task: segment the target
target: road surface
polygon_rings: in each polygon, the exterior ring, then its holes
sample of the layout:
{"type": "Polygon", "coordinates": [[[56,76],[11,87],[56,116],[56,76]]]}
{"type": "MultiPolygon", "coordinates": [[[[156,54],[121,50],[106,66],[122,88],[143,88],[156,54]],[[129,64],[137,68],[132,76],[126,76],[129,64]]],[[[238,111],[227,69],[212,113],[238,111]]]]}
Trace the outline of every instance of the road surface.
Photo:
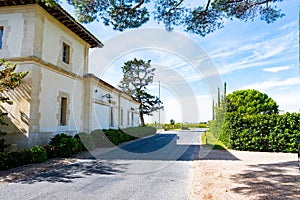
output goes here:
{"type": "Polygon", "coordinates": [[[177,200],[187,199],[188,176],[191,164],[191,160],[197,159],[197,152],[200,146],[198,138],[203,130],[189,131],[166,132],[150,137],[131,142],[119,148],[115,148],[104,153],[101,151],[92,153],[98,159],[79,159],[78,162],[72,163],[60,168],[31,176],[13,183],[4,184],[0,186],[0,199],[6,200],[15,199],[76,199],[123,200],[151,200],[155,199],[168,200],[177,200]]]}

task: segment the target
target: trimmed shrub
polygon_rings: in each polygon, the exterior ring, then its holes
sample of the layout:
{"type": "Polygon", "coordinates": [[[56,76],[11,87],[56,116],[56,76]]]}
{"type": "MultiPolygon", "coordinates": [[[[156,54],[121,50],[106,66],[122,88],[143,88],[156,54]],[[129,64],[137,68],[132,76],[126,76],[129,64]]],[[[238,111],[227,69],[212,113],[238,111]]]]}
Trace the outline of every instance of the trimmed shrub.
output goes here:
{"type": "Polygon", "coordinates": [[[238,115],[233,113],[231,114],[227,114],[226,119],[225,125],[223,128],[223,134],[228,136],[229,138],[231,148],[238,150],[257,151],[286,152],[298,152],[296,141],[297,137],[300,132],[300,113],[287,113],[282,115],[274,114],[238,115]]]}

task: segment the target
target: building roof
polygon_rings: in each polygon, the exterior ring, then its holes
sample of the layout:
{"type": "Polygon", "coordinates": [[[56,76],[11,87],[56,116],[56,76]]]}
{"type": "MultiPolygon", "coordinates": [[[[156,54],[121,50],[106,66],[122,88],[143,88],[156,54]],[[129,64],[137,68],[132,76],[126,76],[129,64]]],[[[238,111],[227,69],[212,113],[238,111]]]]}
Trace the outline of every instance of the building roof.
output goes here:
{"type": "Polygon", "coordinates": [[[133,97],[126,93],[118,89],[106,82],[94,75],[94,74],[89,73],[87,74],[86,74],[82,77],[86,78],[90,78],[93,79],[97,82],[102,85],[104,85],[113,90],[121,94],[123,94],[127,96],[133,101],[135,101],[135,102],[140,104],[141,102],[138,101],[133,98],[133,97]]]}
{"type": "Polygon", "coordinates": [[[51,15],[76,34],[85,41],[90,44],[91,48],[98,47],[103,47],[103,45],[98,39],[79,23],[66,11],[60,6],[57,4],[53,6],[46,6],[46,4],[38,0],[0,0],[0,7],[5,6],[28,5],[26,4],[38,4],[42,7],[51,15]]]}

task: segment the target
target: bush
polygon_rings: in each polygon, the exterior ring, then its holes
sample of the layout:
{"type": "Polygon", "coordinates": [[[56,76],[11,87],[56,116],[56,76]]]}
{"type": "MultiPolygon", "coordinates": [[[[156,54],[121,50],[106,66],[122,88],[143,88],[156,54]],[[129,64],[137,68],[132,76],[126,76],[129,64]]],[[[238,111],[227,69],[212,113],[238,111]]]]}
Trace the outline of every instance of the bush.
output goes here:
{"type": "Polygon", "coordinates": [[[8,143],[7,145],[5,139],[0,139],[0,152],[4,152],[6,148],[10,146],[8,143]]]}
{"type": "Polygon", "coordinates": [[[128,141],[133,140],[139,137],[143,137],[155,134],[156,133],[156,129],[157,128],[144,126],[145,127],[131,127],[124,129],[116,129],[118,130],[113,129],[95,130],[91,132],[91,135],[95,144],[95,146],[100,147],[111,147],[115,145],[119,145],[121,143],[128,141]]]}
{"type": "Polygon", "coordinates": [[[25,149],[17,152],[13,152],[7,153],[0,152],[0,170],[4,170],[15,167],[22,166],[27,164],[44,162],[45,161],[48,159],[47,155],[45,151],[42,147],[37,146],[30,149],[25,149]]]}
{"type": "Polygon", "coordinates": [[[106,130],[95,130],[91,132],[91,135],[93,139],[94,143],[96,147],[111,147],[113,146],[109,140],[106,136],[104,132],[106,130]]]}
{"type": "Polygon", "coordinates": [[[39,163],[44,162],[48,159],[47,154],[44,148],[39,146],[36,146],[30,149],[32,154],[32,159],[33,163],[39,163]]]}
{"type": "Polygon", "coordinates": [[[156,130],[157,131],[155,127],[146,126],[143,126],[139,127],[131,127],[124,129],[123,128],[123,132],[124,132],[128,135],[132,136],[136,138],[140,137],[144,137],[156,134],[156,130]]]}
{"type": "Polygon", "coordinates": [[[0,152],[0,170],[5,170],[9,168],[7,160],[8,160],[8,157],[6,153],[2,152],[0,152]]]}
{"type": "Polygon", "coordinates": [[[62,133],[56,135],[50,140],[49,145],[46,146],[47,153],[51,153],[47,155],[49,155],[49,157],[57,157],[55,156],[62,157],[70,157],[75,154],[78,153],[78,144],[77,139],[71,136],[62,133]]]}
{"type": "Polygon", "coordinates": [[[78,152],[81,152],[87,150],[93,150],[95,147],[94,139],[91,134],[85,133],[78,133],[80,134],[76,134],[74,137],[77,141],[78,144],[77,147],[78,152]]]}

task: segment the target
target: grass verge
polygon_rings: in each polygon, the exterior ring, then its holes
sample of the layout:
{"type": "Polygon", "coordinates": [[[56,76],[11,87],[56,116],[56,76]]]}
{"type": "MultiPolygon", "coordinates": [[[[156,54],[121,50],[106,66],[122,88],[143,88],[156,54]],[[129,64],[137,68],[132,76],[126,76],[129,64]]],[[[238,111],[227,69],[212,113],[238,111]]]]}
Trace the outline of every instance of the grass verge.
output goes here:
{"type": "Polygon", "coordinates": [[[202,144],[204,147],[206,146],[210,146],[213,148],[211,149],[220,150],[226,150],[227,148],[221,141],[214,137],[212,133],[209,130],[205,132],[206,133],[201,134],[201,140],[202,144]]]}

